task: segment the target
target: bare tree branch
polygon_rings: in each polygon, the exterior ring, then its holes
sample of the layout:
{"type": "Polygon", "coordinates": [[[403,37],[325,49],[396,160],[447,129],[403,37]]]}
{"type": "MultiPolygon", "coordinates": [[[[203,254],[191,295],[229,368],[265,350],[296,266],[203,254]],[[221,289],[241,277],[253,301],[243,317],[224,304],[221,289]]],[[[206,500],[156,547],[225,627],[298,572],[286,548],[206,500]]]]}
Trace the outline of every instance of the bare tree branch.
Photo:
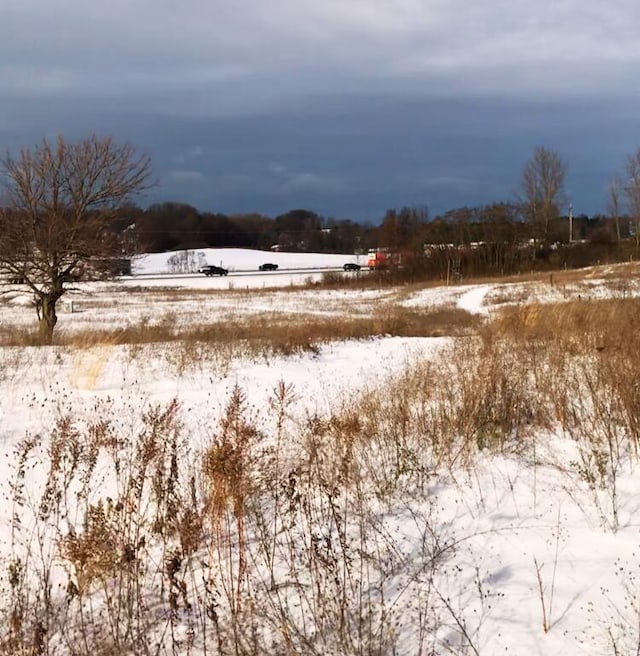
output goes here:
{"type": "Polygon", "coordinates": [[[0,214],[0,269],[28,285],[35,297],[43,340],[50,342],[57,319],[54,305],[66,291],[65,284],[73,278],[82,279],[106,271],[110,259],[119,255],[119,237],[113,228],[117,209],[130,201],[132,196],[148,188],[151,168],[149,156],[138,155],[131,144],[118,145],[109,137],[93,136],[71,144],[61,137],[53,144],[45,140],[35,149],[23,149],[17,157],[8,156],[0,161],[6,205],[0,214]]]}
{"type": "Polygon", "coordinates": [[[621,229],[620,222],[622,202],[623,182],[617,174],[616,176],[612,177],[608,185],[608,208],[610,216],[613,218],[615,227],[617,241],[621,242],[621,229]]]}
{"type": "Polygon", "coordinates": [[[626,183],[623,188],[627,199],[629,211],[635,228],[636,247],[640,247],[640,148],[638,148],[635,153],[627,157],[625,169],[627,176],[626,183]]]}
{"type": "Polygon", "coordinates": [[[521,182],[522,202],[526,219],[531,225],[534,241],[547,241],[549,232],[549,223],[558,216],[560,207],[564,201],[564,182],[567,170],[567,165],[557,152],[543,147],[537,147],[532,157],[526,164],[523,170],[521,182]]]}

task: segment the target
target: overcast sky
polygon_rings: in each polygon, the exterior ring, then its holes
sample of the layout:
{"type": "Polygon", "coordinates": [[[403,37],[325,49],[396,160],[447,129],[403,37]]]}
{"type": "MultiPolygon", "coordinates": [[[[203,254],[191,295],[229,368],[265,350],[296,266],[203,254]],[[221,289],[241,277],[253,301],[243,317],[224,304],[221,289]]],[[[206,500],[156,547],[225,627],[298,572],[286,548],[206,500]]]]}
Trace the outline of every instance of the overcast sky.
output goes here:
{"type": "Polygon", "coordinates": [[[605,211],[607,180],[623,169],[625,158],[640,146],[638,71],[640,67],[640,2],[633,0],[383,0],[67,0],[0,0],[0,150],[4,153],[62,134],[73,140],[94,133],[114,136],[151,155],[159,184],[139,204],[169,200],[191,203],[203,211],[238,212],[257,211],[273,216],[299,206],[326,216],[379,222],[386,209],[406,205],[428,206],[432,215],[461,206],[514,200],[523,166],[537,144],[557,150],[568,163],[567,191],[577,214],[605,211]]]}

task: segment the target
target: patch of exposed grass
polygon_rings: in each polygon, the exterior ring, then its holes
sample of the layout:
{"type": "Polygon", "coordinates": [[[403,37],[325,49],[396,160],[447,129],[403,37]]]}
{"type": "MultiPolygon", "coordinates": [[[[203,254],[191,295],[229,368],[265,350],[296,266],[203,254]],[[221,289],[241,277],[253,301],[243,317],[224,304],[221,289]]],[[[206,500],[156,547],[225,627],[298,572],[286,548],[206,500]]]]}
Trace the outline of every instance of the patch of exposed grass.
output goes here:
{"type": "Polygon", "coordinates": [[[494,337],[508,338],[521,341],[553,342],[572,350],[615,349],[625,351],[631,356],[636,350],[638,343],[637,323],[640,316],[640,299],[624,298],[584,301],[571,301],[566,303],[529,305],[507,308],[501,312],[487,330],[494,337]]]}
{"type": "MultiPolygon", "coordinates": [[[[476,329],[480,324],[479,318],[461,309],[452,308],[423,311],[410,310],[397,306],[387,306],[369,316],[336,317],[320,315],[271,313],[225,321],[216,321],[193,326],[183,326],[176,323],[174,315],[169,314],[153,325],[143,320],[140,324],[114,329],[89,329],[70,331],[59,330],[55,335],[55,344],[83,349],[98,345],[147,344],[165,342],[200,342],[210,344],[226,344],[234,342],[250,343],[262,348],[284,353],[309,350],[327,342],[368,338],[383,335],[411,337],[424,337],[465,334],[476,329]]],[[[21,346],[38,344],[36,333],[15,328],[0,333],[0,344],[21,346]]]]}

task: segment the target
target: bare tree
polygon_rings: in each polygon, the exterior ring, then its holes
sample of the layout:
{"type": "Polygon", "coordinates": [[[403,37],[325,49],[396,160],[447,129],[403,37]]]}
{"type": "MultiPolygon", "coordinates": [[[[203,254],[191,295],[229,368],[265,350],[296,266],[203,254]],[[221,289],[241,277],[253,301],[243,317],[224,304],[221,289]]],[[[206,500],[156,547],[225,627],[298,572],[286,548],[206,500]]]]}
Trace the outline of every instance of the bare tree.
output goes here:
{"type": "Polygon", "coordinates": [[[609,213],[614,222],[617,241],[621,242],[621,232],[620,221],[621,213],[623,184],[621,179],[617,174],[609,181],[608,190],[608,207],[609,213]]]}
{"type": "Polygon", "coordinates": [[[56,304],[68,289],[69,281],[105,274],[117,253],[121,253],[119,238],[113,228],[118,208],[136,194],[149,186],[150,160],[146,155],[137,155],[131,144],[117,145],[110,137],[102,138],[94,136],[70,144],[60,137],[53,144],[45,140],[33,150],[23,149],[17,157],[8,156],[0,162],[6,204],[0,216],[0,268],[5,274],[26,284],[33,292],[42,342],[51,343],[57,319],[56,304]]]}
{"type": "Polygon", "coordinates": [[[533,156],[526,164],[523,170],[521,182],[522,201],[525,217],[531,226],[534,243],[540,240],[547,241],[550,221],[558,216],[560,207],[564,201],[564,183],[567,170],[567,165],[557,152],[543,147],[536,147],[533,156]]]}
{"type": "Polygon", "coordinates": [[[640,247],[640,148],[638,148],[634,154],[628,156],[625,169],[627,176],[627,180],[624,189],[628,203],[628,207],[635,230],[636,247],[640,247]]]}

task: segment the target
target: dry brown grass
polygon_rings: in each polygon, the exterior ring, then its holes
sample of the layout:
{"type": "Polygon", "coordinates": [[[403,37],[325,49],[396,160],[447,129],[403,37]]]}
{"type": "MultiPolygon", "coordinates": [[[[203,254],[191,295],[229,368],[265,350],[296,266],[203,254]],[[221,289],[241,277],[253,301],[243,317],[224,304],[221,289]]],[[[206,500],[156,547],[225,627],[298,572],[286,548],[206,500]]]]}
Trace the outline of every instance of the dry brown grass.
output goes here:
{"type": "Polygon", "coordinates": [[[503,310],[485,332],[486,335],[522,341],[554,342],[571,350],[610,349],[624,350],[631,356],[638,344],[637,323],[640,316],[640,299],[617,299],[582,301],[572,301],[565,303],[528,305],[509,308],[503,310]]]}
{"type": "MultiPolygon", "coordinates": [[[[177,342],[222,345],[233,343],[252,344],[252,349],[286,354],[317,349],[320,344],[339,340],[362,339],[383,335],[426,337],[463,334],[475,330],[481,322],[477,317],[461,309],[447,308],[424,311],[417,311],[389,305],[369,316],[355,316],[331,317],[308,314],[286,314],[272,313],[246,318],[206,323],[194,326],[180,326],[168,315],[154,325],[143,322],[138,325],[114,329],[100,329],[92,328],[70,332],[60,330],[54,337],[56,345],[85,349],[100,345],[112,346],[177,342]]],[[[37,333],[27,330],[13,329],[0,333],[0,344],[6,346],[34,346],[39,344],[37,333]]]]}
{"type": "MultiPolygon", "coordinates": [[[[396,449],[394,469],[398,467],[397,457],[409,468],[429,467],[424,454],[448,466],[472,463],[477,450],[531,450],[540,432],[556,429],[567,432],[584,447],[585,459],[581,472],[598,464],[599,470],[589,475],[589,481],[610,485],[620,453],[637,453],[640,447],[640,362],[637,357],[640,340],[636,327],[640,316],[640,300],[618,299],[524,306],[507,309],[474,334],[453,341],[437,362],[415,362],[400,376],[369,392],[331,421],[330,426],[354,425],[346,419],[357,416],[357,436],[370,452],[391,454],[396,449]]],[[[375,481],[384,470],[378,459],[378,470],[371,469],[370,477],[375,481]]],[[[352,442],[354,430],[343,431],[348,444],[352,442]]]]}
{"type": "Polygon", "coordinates": [[[37,329],[5,325],[0,327],[0,345],[5,346],[28,347],[41,345],[42,341],[37,329]]]}
{"type": "MultiPolygon", "coordinates": [[[[21,624],[6,622],[0,637],[9,646],[30,645],[30,653],[44,653],[44,636],[59,632],[79,654],[106,654],[104,643],[116,653],[152,653],[144,649],[162,626],[169,651],[190,648],[178,628],[188,624],[203,653],[225,653],[224,645],[239,653],[394,653],[394,622],[415,623],[428,616],[432,634],[440,620],[428,605],[411,618],[411,606],[386,605],[383,593],[370,583],[406,566],[389,533],[380,532],[380,503],[413,508],[430,497],[433,478],[472,470],[479,451],[530,456],[543,429],[569,436],[580,454],[567,473],[593,490],[594,502],[612,530],[618,529],[617,478],[624,458],[637,458],[640,443],[639,336],[636,330],[640,301],[620,299],[509,308],[484,327],[458,309],[424,314],[390,306],[377,317],[340,320],[299,315],[294,321],[270,317],[254,323],[214,324],[192,328],[179,338],[185,364],[203,358],[202,345],[253,343],[283,353],[333,339],[356,339],[375,334],[458,334],[441,356],[409,363],[402,374],[340,400],[323,416],[287,418],[291,391],[283,384],[267,406],[273,422],[260,415],[238,387],[232,391],[224,414],[200,453],[190,451],[177,403],[147,411],[135,436],[119,431],[109,406],[100,407],[92,426],[62,418],[52,429],[46,443],[47,483],[34,508],[25,503],[25,471],[43,461],[32,440],[25,445],[12,488],[16,523],[45,522],[54,527],[55,549],[42,555],[36,542],[26,543],[26,555],[15,542],[10,579],[0,585],[6,618],[25,617],[21,624]],[[48,583],[36,562],[65,569],[68,580],[59,605],[30,595],[28,584],[41,591],[48,583]],[[107,471],[116,484],[109,500],[101,484],[107,471]],[[292,607],[305,609],[303,625],[292,607]],[[39,630],[44,617],[48,633],[39,630]]],[[[433,526],[427,512],[415,519],[424,532],[424,548],[418,568],[431,583],[442,550],[444,526],[433,526]]],[[[170,340],[171,325],[138,329],[170,340]]],[[[95,343],[89,332],[77,348],[95,343]]]]}
{"type": "Polygon", "coordinates": [[[464,284],[484,284],[527,283],[561,285],[569,285],[595,279],[600,279],[612,282],[617,280],[621,282],[637,280],[640,275],[640,262],[628,262],[593,266],[575,269],[560,269],[541,271],[524,271],[520,273],[507,276],[497,276],[469,277],[464,279],[464,284]]]}

